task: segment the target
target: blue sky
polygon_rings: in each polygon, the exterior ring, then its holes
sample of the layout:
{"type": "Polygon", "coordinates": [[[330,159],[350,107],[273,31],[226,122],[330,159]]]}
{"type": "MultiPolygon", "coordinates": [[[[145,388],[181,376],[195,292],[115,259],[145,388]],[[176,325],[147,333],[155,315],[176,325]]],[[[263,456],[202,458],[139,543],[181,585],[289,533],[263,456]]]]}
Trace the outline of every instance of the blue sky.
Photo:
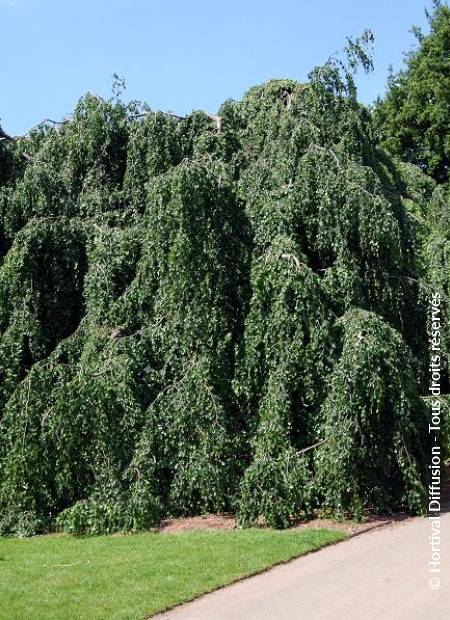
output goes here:
{"type": "Polygon", "coordinates": [[[228,0],[218,3],[213,0],[45,0],[0,0],[0,121],[5,131],[19,135],[46,117],[58,119],[72,111],[78,98],[88,90],[109,96],[112,73],[118,73],[126,79],[125,99],[146,100],[153,109],[172,110],[184,115],[194,109],[205,109],[213,113],[226,98],[239,99],[249,87],[271,78],[288,77],[302,81],[313,66],[324,62],[331,53],[343,47],[346,35],[355,36],[370,27],[375,35],[375,74],[358,79],[360,99],[368,104],[383,92],[390,62],[396,70],[401,67],[403,54],[416,40],[409,31],[412,25],[426,26],[424,6],[430,7],[430,0],[309,0],[228,0]]]}

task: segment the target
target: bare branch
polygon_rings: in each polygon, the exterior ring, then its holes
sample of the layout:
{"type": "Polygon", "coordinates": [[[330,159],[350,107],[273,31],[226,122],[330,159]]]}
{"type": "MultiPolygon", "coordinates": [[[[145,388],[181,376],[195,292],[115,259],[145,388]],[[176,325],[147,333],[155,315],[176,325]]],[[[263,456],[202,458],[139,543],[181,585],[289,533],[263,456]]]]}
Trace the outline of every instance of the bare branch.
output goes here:
{"type": "Polygon", "coordinates": [[[16,141],[20,138],[18,137],[13,137],[8,134],[5,133],[1,126],[0,127],[0,138],[1,140],[5,140],[11,142],[18,142],[16,141]]]}
{"type": "Polygon", "coordinates": [[[299,449],[299,454],[305,453],[319,446],[328,441],[328,439],[324,439],[312,445],[307,447],[300,450],[299,449]]]}
{"type": "Polygon", "coordinates": [[[289,253],[280,253],[280,258],[287,260],[291,260],[295,263],[296,267],[300,270],[302,266],[307,268],[309,269],[305,264],[300,262],[298,258],[293,254],[289,253]]]}
{"type": "MultiPolygon", "coordinates": [[[[146,112],[134,114],[130,118],[134,119],[139,118],[143,118],[151,114],[159,113],[170,117],[175,119],[179,121],[184,120],[188,118],[188,116],[182,116],[175,113],[171,111],[153,111],[151,110],[146,112]]],[[[209,113],[208,111],[203,113],[215,122],[216,128],[218,133],[221,133],[223,128],[223,119],[221,116],[209,113]]]]}
{"type": "Polygon", "coordinates": [[[156,114],[159,113],[170,117],[180,121],[188,117],[178,115],[170,111],[158,111],[150,110],[148,111],[134,114],[130,116],[131,119],[140,118],[144,118],[152,114],[156,114]]]}
{"type": "MultiPolygon", "coordinates": [[[[13,137],[8,134],[6,134],[0,126],[0,140],[4,140],[9,142],[16,143],[20,140],[20,139],[24,137],[22,136],[13,137]]],[[[28,154],[23,152],[21,154],[24,159],[32,163],[44,163],[39,160],[37,160],[28,154]]]]}
{"type": "Polygon", "coordinates": [[[215,122],[216,126],[217,132],[220,133],[222,132],[223,124],[223,120],[221,116],[212,114],[207,112],[205,112],[206,115],[215,122]]]}

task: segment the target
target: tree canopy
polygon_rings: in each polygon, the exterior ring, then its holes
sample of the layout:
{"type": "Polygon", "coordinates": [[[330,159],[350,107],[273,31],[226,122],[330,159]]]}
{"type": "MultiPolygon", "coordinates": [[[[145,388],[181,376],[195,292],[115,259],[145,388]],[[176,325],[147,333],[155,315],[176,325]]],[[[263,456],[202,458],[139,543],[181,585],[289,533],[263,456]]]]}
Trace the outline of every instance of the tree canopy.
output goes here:
{"type": "Polygon", "coordinates": [[[277,79],[250,89],[242,101],[225,101],[217,117],[197,111],[185,119],[89,94],[80,100],[71,119],[58,126],[43,123],[25,139],[0,141],[0,533],[27,535],[57,527],[75,533],[134,531],[156,526],[164,515],[185,515],[233,509],[244,526],[260,520],[280,528],[315,512],[361,517],[368,511],[423,510],[427,483],[427,375],[427,290],[436,271],[427,257],[428,224],[418,224],[418,216],[438,201],[432,181],[398,164],[382,149],[371,113],[357,102],[353,71],[358,64],[369,70],[371,61],[364,48],[371,36],[348,42],[346,62],[335,58],[312,71],[306,84],[277,79]]]}

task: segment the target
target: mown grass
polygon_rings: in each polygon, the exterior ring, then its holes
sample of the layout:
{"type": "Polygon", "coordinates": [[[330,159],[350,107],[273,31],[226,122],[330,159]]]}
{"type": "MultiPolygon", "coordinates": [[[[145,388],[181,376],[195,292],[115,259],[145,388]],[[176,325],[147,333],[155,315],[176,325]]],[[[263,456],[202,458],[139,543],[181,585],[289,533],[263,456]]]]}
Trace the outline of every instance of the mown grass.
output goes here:
{"type": "Polygon", "coordinates": [[[108,536],[77,538],[61,535],[40,536],[28,539],[0,539],[0,620],[135,620],[195,597],[203,593],[344,538],[345,533],[326,530],[294,530],[282,531],[251,529],[231,531],[196,531],[174,534],[147,533],[138,535],[108,536]]]}

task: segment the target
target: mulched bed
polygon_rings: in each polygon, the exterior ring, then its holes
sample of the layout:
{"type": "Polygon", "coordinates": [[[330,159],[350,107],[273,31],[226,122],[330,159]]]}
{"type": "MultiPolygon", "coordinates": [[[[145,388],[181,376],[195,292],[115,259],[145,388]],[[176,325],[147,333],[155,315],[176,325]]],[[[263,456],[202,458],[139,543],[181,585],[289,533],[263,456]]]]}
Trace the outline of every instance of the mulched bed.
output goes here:
{"type": "MultiPolygon", "coordinates": [[[[399,512],[392,515],[380,516],[369,516],[364,522],[358,523],[351,521],[337,521],[319,518],[298,522],[293,526],[297,528],[334,529],[345,531],[347,535],[354,536],[377,528],[394,526],[404,522],[409,522],[413,517],[403,512],[399,512]]],[[[175,518],[169,518],[162,521],[159,529],[160,533],[175,533],[193,530],[213,529],[222,530],[230,530],[236,528],[236,521],[232,513],[218,513],[193,517],[175,518]]],[[[444,469],[444,478],[441,489],[441,505],[443,510],[450,510],[450,466],[447,462],[444,469]]]]}

